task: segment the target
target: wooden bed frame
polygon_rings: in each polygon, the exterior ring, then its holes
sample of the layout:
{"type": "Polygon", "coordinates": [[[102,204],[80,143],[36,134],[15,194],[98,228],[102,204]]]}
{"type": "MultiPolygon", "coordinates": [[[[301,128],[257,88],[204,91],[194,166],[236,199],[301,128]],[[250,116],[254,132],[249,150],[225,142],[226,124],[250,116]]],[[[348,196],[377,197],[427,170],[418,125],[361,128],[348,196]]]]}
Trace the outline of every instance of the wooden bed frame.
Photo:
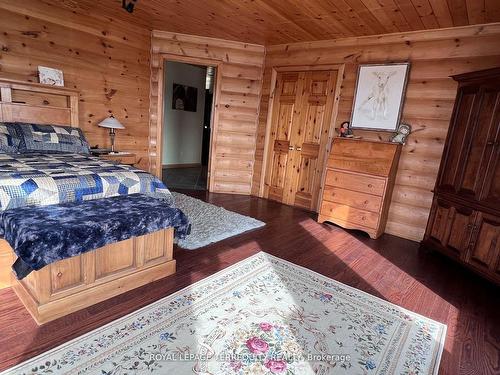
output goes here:
{"type": "MultiPolygon", "coordinates": [[[[176,265],[173,256],[173,227],[150,234],[118,242],[84,254],[56,262],[32,273],[19,282],[10,271],[15,258],[13,250],[5,240],[0,239],[0,287],[12,286],[18,296],[38,324],[45,323],[143,285],[175,273],[176,265]]],[[[4,79],[0,79],[0,121],[14,121],[34,123],[48,123],[79,127],[78,112],[79,91],[70,89],[4,79]]]]}

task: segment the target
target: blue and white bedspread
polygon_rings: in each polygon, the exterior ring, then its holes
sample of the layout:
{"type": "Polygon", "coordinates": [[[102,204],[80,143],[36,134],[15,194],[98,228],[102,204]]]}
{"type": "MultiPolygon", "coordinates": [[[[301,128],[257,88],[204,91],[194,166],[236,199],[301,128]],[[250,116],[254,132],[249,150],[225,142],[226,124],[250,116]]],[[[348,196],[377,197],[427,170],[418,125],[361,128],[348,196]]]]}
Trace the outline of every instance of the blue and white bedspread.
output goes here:
{"type": "Polygon", "coordinates": [[[50,205],[68,202],[76,202],[136,193],[148,194],[166,200],[168,205],[173,205],[173,197],[166,187],[160,180],[148,173],[132,166],[123,165],[88,155],[76,154],[57,154],[28,153],[24,154],[0,154],[0,211],[19,207],[30,206],[50,205]]]}
{"type": "Polygon", "coordinates": [[[51,263],[87,252],[110,244],[170,227],[174,227],[176,238],[183,239],[190,231],[190,222],[182,211],[169,205],[166,201],[142,194],[132,194],[132,195],[93,200],[82,202],[74,202],[45,206],[10,209],[0,213],[0,234],[11,246],[18,257],[12,269],[20,280],[34,270],[38,270],[51,263]]]}

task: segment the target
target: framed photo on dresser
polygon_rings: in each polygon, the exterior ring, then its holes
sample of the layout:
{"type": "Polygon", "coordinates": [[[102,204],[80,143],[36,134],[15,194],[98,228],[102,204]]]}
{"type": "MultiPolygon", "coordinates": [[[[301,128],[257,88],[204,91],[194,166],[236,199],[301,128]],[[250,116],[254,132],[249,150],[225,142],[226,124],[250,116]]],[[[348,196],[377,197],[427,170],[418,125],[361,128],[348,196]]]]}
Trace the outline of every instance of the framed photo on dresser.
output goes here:
{"type": "Polygon", "coordinates": [[[359,66],[351,117],[351,129],[359,129],[385,131],[389,131],[393,132],[397,130],[401,116],[407,83],[410,63],[403,63],[373,64],[364,64],[359,66]]]}

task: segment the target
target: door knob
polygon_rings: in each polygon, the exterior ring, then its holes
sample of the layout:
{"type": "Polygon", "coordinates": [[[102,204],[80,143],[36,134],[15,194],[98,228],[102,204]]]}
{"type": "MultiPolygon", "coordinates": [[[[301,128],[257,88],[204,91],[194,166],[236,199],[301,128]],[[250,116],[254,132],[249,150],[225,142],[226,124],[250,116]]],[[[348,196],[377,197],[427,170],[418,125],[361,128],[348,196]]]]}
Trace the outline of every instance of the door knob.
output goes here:
{"type": "Polygon", "coordinates": [[[294,149],[294,146],[289,146],[288,150],[289,149],[291,151],[295,150],[294,149]]]}

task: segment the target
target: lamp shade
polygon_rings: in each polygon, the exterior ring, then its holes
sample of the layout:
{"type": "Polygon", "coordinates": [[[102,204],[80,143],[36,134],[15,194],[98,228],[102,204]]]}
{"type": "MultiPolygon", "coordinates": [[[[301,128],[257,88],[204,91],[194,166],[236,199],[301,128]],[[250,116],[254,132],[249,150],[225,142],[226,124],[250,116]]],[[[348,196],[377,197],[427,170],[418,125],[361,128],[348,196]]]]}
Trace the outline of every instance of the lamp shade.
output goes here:
{"type": "Polygon", "coordinates": [[[126,128],[113,116],[111,116],[98,123],[98,126],[106,128],[118,129],[122,129],[126,128]]]}

